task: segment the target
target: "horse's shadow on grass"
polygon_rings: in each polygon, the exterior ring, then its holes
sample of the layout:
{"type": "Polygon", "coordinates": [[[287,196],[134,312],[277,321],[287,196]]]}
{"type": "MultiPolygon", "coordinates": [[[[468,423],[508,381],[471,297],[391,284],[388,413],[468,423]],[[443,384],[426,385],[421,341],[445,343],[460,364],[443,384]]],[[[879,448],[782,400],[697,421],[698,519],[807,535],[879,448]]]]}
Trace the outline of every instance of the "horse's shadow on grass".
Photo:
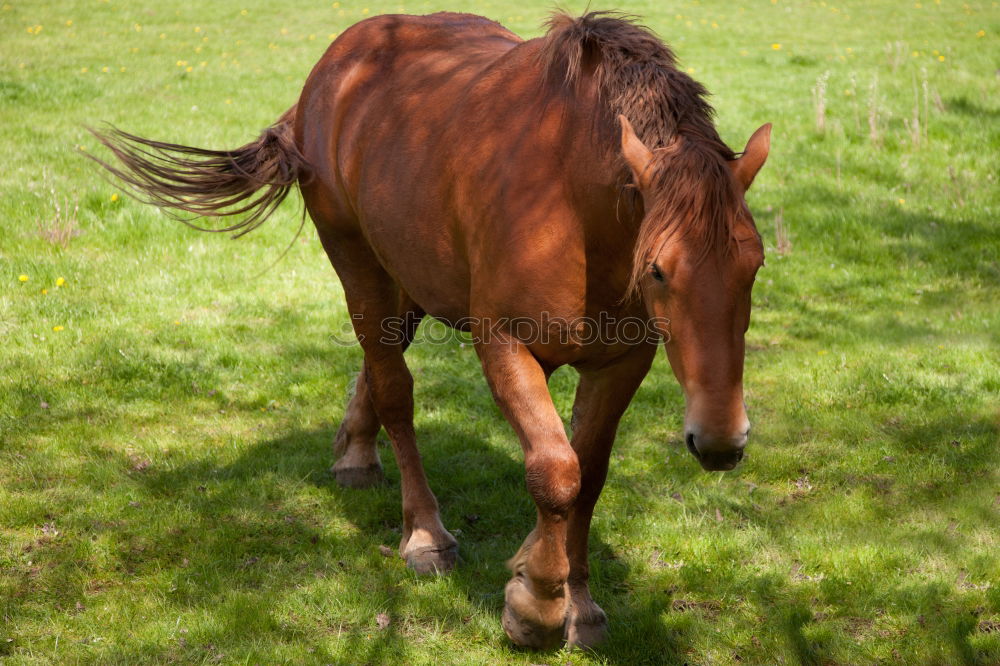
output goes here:
{"type": "MultiPolygon", "coordinates": [[[[171,585],[163,600],[165,614],[178,616],[181,629],[191,616],[211,616],[186,633],[152,639],[119,655],[123,661],[211,659],[224,651],[234,657],[261,643],[300,655],[303,647],[322,662],[380,663],[413,661],[413,642],[439,639],[449,649],[462,640],[514,654],[500,627],[504,585],[510,573],[502,566],[534,524],[534,507],[524,486],[520,452],[480,381],[458,386],[463,399],[447,398],[442,387],[455,385],[453,374],[431,371],[422,376],[423,392],[438,399],[423,408],[416,429],[430,482],[440,501],[444,524],[458,535],[462,562],[446,579],[417,578],[395,557],[382,556],[380,545],[396,550],[400,521],[399,474],[388,448],[381,451],[388,479],[386,486],[362,491],[338,488],[329,472],[335,423],[313,428],[291,425],[277,438],[248,435],[238,454],[206,455],[172,464],[170,459],[131,472],[124,483],[135,487],[135,518],[92,524],[93,537],[112,539],[116,570],[141,585],[166,577],[171,585]],[[390,620],[386,628],[377,626],[380,612],[390,620]]],[[[698,633],[714,622],[710,614],[676,608],[668,586],[650,595],[650,571],[633,569],[613,544],[622,542],[596,528],[591,533],[592,590],[595,598],[609,613],[611,636],[596,652],[607,663],[683,663],[698,633]],[[684,626],[668,626],[669,615],[687,615],[684,626]],[[631,594],[632,587],[645,588],[646,594],[631,594]]],[[[964,474],[967,489],[981,488],[992,477],[968,472],[990,469],[997,426],[992,420],[970,423],[959,446],[950,444],[956,426],[951,418],[922,423],[904,423],[885,431],[885,442],[896,455],[943,445],[942,464],[964,474]]],[[[814,618],[807,599],[789,603],[790,582],[773,574],[733,578],[761,619],[779,623],[802,662],[818,661],[827,648],[807,642],[803,630],[814,618]]],[[[614,466],[610,483],[632,495],[630,501],[646,502],[642,491],[658,492],[662,481],[679,482],[700,473],[691,465],[656,478],[614,466]]],[[[957,606],[950,593],[927,582],[891,592],[893,601],[919,615],[940,605],[957,606]]],[[[797,513],[794,505],[770,515],[746,508],[747,525],[766,531],[770,543],[795,545],[783,520],[797,513]]],[[[946,510],[955,504],[946,489],[900,486],[898,504],[946,510]]],[[[639,392],[632,409],[647,415],[663,408],[663,377],[639,392]]],[[[956,553],[948,535],[927,533],[927,549],[947,555],[956,553]]],[[[625,419],[620,447],[633,445],[633,430],[647,428],[640,413],[625,419]]],[[[135,467],[124,452],[94,446],[94,460],[116,456],[121,470],[135,467]]],[[[717,595],[710,582],[688,581],[689,592],[717,595]]],[[[941,628],[963,646],[971,627],[941,628]]],[[[850,488],[864,489],[869,480],[846,480],[850,488]]],[[[598,504],[598,514],[614,510],[615,501],[598,504]]],[[[829,602],[850,607],[852,603],[832,595],[829,602]]],[[[985,508],[979,516],[985,525],[990,517],[985,508]]]]}
{"type": "MultiPolygon", "coordinates": [[[[164,612],[178,617],[178,626],[164,637],[134,640],[119,656],[124,660],[214,658],[224,652],[233,657],[251,649],[248,634],[273,645],[306,645],[318,661],[335,662],[347,653],[358,663],[407,659],[414,638],[426,635],[469,634],[468,622],[478,643],[513,651],[500,626],[504,586],[510,574],[504,565],[534,525],[535,508],[525,487],[521,451],[490,395],[471,350],[463,361],[452,348],[415,348],[419,407],[416,432],[430,483],[439,500],[444,524],[458,536],[461,561],[456,571],[440,580],[415,577],[397,557],[383,557],[380,545],[396,551],[401,521],[398,468],[388,447],[380,448],[388,482],[382,487],[365,490],[340,489],[329,472],[336,422],[317,427],[299,427],[292,416],[281,436],[267,438],[254,431],[238,436],[239,454],[232,453],[232,435],[215,435],[210,429],[189,431],[194,438],[217,439],[220,454],[172,457],[143,462],[123,450],[102,445],[99,438],[79,444],[81,456],[97,470],[123,470],[113,483],[95,480],[88,485],[102,507],[79,518],[83,535],[106,542],[114,569],[141,588],[170,581],[164,612]],[[377,613],[387,614],[390,626],[379,630],[377,613]],[[296,605],[319,607],[318,613],[293,610],[296,605]],[[315,628],[316,616],[325,618],[325,625],[315,628]],[[331,635],[340,637],[331,649],[331,635]]],[[[655,655],[683,654],[683,648],[660,622],[663,604],[634,602],[628,593],[629,568],[596,528],[591,533],[591,560],[601,558],[603,574],[591,584],[595,599],[606,609],[613,607],[610,639],[597,653],[613,662],[629,653],[628,664],[655,655]],[[626,626],[643,626],[645,645],[630,645],[626,626]]],[[[191,384],[214,385],[211,365],[192,372],[182,361],[112,366],[133,391],[117,398],[125,406],[147,394],[145,386],[156,386],[162,399],[190,399],[191,384]]],[[[103,413],[87,408],[49,414],[36,428],[52,427],[52,422],[82,423],[103,413]]],[[[289,363],[328,357],[324,346],[308,344],[288,348],[289,363]]],[[[254,414],[260,405],[229,400],[219,404],[233,413],[254,414]]],[[[33,388],[24,387],[24,405],[38,404],[33,388]]],[[[568,375],[561,392],[572,396],[568,375]]],[[[33,594],[32,585],[26,581],[21,593],[33,594]]],[[[92,604],[87,592],[79,601],[92,604]]]]}
{"type": "MultiPolygon", "coordinates": [[[[448,425],[417,426],[427,473],[440,502],[444,524],[459,538],[461,559],[456,570],[443,579],[416,577],[395,555],[401,521],[398,470],[387,446],[380,447],[387,478],[385,485],[367,490],[340,489],[329,472],[335,428],[301,429],[253,445],[231,463],[219,466],[208,458],[167,470],[148,469],[135,476],[150,497],[185,504],[191,514],[187,524],[168,524],[149,541],[124,547],[121,566],[139,576],[151,568],[174,568],[173,612],[208,608],[215,619],[212,630],[202,629],[180,641],[189,649],[198,644],[210,659],[214,652],[239,651],[248,631],[275,643],[306,644],[317,660],[335,661],[349,653],[352,663],[381,663],[408,658],[414,637],[463,632],[470,621],[484,623],[475,629],[485,644],[516,652],[500,628],[504,586],[510,574],[504,565],[533,526],[534,508],[523,482],[523,467],[512,433],[509,448],[494,446],[475,436],[473,427],[448,425]],[[294,606],[298,594],[327,610],[328,624],[322,632],[309,634],[267,608],[278,604],[294,606]],[[320,592],[301,592],[319,580],[332,591],[325,600],[320,592]],[[324,646],[332,633],[340,636],[336,654],[328,654],[324,646]],[[378,613],[390,619],[388,627],[379,629],[378,613]],[[387,558],[383,546],[394,552],[387,558]]],[[[680,662],[685,648],[659,621],[670,599],[634,606],[628,591],[629,568],[595,530],[591,536],[591,558],[601,558],[601,577],[592,584],[593,594],[601,605],[617,607],[624,617],[611,616],[611,637],[596,653],[612,663],[637,663],[655,653],[657,662],[674,654],[680,662]],[[615,628],[642,626],[647,641],[641,648],[618,639],[615,628]]],[[[163,645],[149,645],[134,657],[165,652],[163,645]]]]}

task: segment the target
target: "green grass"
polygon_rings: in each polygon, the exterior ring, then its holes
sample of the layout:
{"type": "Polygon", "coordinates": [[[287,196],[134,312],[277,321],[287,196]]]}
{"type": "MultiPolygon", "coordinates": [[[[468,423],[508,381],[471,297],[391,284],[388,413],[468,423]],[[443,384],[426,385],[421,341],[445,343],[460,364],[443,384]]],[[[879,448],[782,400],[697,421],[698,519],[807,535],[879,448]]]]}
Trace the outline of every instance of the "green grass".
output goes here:
{"type": "MultiPolygon", "coordinates": [[[[377,547],[399,542],[398,470],[384,448],[389,486],[371,491],[340,490],[330,478],[331,444],[361,352],[331,342],[347,325],[342,292],[310,228],[270,270],[297,227],[300,203],[288,203],[264,228],[238,241],[194,232],[119,194],[75,148],[96,149],[81,126],[107,121],[140,134],[207,147],[234,147],[252,138],[290,105],[331,36],[368,14],[445,8],[441,3],[232,3],[6,0],[0,10],[0,658],[6,662],[492,663],[1000,663],[1000,238],[997,157],[1000,152],[999,10],[996,2],[746,2],[637,3],[627,6],[675,47],[685,66],[714,92],[722,135],[736,148],[763,122],[775,123],[772,155],[749,196],[769,253],[755,290],[745,382],[754,432],[746,462],[735,473],[702,473],[681,442],[682,396],[661,357],[626,415],[592,534],[593,594],[612,619],[611,640],[595,653],[532,654],[511,648],[499,625],[506,560],[534,522],[516,441],[494,405],[470,346],[416,344],[409,355],[416,379],[417,432],[446,526],[458,535],[463,563],[445,579],[418,579],[377,547]],[[824,131],[816,127],[817,82],[826,77],[824,131]]],[[[526,35],[538,35],[545,10],[536,3],[446,6],[485,14],[526,35]]],[[[572,402],[573,371],[560,370],[551,385],[563,414],[572,402]]]]}

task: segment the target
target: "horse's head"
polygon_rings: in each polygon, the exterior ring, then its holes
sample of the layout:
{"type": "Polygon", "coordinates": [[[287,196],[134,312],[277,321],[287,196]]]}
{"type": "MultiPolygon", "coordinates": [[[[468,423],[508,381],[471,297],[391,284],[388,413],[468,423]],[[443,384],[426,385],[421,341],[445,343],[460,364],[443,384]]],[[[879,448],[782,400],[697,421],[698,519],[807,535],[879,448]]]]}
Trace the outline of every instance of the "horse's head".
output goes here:
{"type": "Polygon", "coordinates": [[[685,440],[688,448],[706,470],[726,470],[734,468],[742,458],[750,428],[743,397],[744,336],[749,324],[752,288],[757,271],[763,263],[763,246],[743,196],[768,155],[771,125],[763,126],[752,135],[742,156],[728,161],[716,150],[680,136],[668,147],[651,151],[638,139],[627,119],[621,117],[623,154],[642,196],[645,211],[634,259],[633,286],[639,290],[650,317],[664,330],[667,356],[685,395],[685,440]]]}

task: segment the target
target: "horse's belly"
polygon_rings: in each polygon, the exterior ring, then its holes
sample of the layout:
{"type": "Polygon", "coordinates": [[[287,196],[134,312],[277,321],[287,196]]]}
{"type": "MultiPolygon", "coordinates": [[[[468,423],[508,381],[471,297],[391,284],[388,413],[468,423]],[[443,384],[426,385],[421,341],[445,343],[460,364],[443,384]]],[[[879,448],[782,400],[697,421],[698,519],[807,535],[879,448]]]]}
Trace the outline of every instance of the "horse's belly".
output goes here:
{"type": "Polygon", "coordinates": [[[431,225],[407,224],[406,217],[393,220],[382,228],[368,230],[368,239],[382,264],[403,290],[428,314],[447,322],[457,322],[469,314],[469,279],[466,261],[448,233],[431,225]]]}

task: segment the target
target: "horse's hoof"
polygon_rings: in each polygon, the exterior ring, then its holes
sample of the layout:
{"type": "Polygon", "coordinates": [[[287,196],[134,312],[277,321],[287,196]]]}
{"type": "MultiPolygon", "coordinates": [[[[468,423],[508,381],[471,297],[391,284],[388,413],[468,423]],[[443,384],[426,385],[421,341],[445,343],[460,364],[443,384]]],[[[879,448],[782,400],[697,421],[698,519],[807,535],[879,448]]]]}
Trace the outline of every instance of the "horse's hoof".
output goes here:
{"type": "Polygon", "coordinates": [[[444,574],[454,569],[458,558],[458,545],[449,545],[441,549],[434,546],[426,546],[418,548],[404,554],[404,558],[408,567],[416,573],[421,575],[436,574],[444,574]]]}
{"type": "Polygon", "coordinates": [[[605,613],[594,603],[585,614],[576,612],[576,609],[571,609],[569,618],[566,624],[566,642],[569,647],[588,649],[595,647],[606,639],[608,631],[608,623],[605,613]]]}
{"type": "Polygon", "coordinates": [[[384,484],[384,474],[381,464],[372,464],[361,467],[350,467],[338,468],[335,466],[332,471],[336,481],[341,487],[359,489],[370,488],[384,484]]]}
{"type": "Polygon", "coordinates": [[[505,592],[505,603],[502,619],[502,625],[507,636],[517,645],[534,649],[547,650],[559,647],[563,641],[567,602],[565,596],[549,600],[539,600],[531,593],[522,577],[517,575],[508,582],[505,592]]]}

